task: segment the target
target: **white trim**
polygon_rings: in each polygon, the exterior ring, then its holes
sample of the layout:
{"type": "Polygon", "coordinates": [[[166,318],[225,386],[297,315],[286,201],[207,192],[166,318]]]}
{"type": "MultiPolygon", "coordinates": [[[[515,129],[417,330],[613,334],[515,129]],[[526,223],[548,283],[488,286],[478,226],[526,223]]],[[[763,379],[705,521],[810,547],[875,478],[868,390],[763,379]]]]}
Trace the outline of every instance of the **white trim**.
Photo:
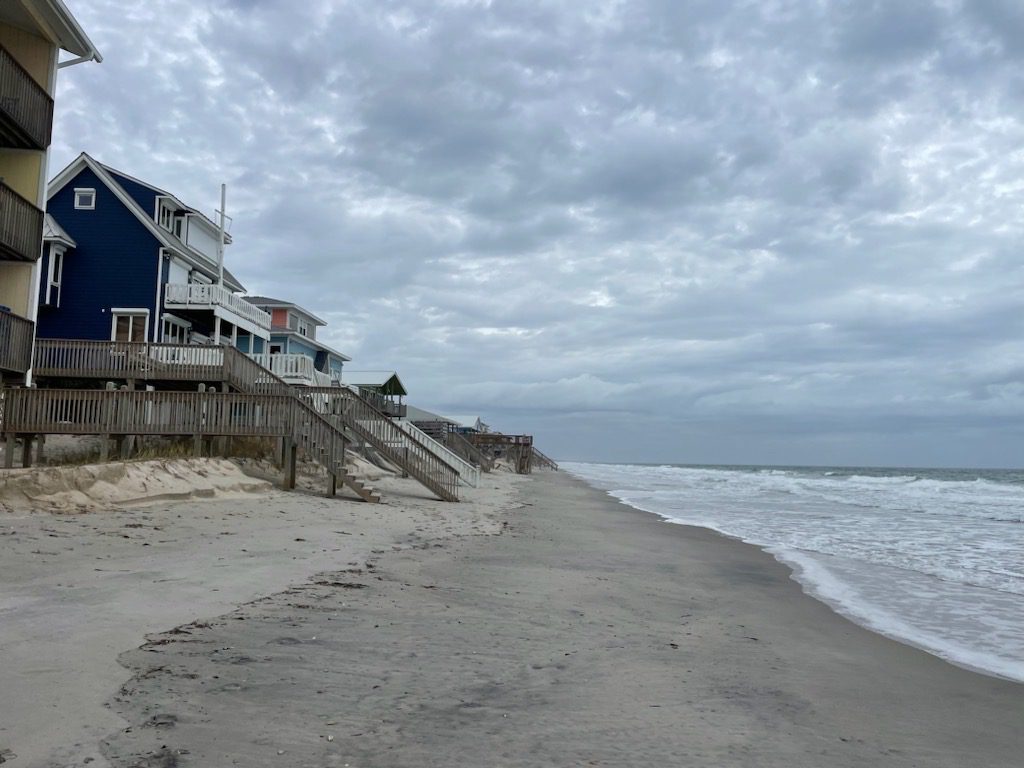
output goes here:
{"type": "Polygon", "coordinates": [[[165,312],[161,315],[160,330],[160,342],[167,343],[167,337],[165,331],[165,324],[175,325],[183,330],[184,343],[189,343],[192,331],[192,323],[186,320],[165,312]]]}
{"type": "MultiPolygon", "coordinates": [[[[156,289],[154,306],[159,314],[163,307],[161,300],[162,288],[163,284],[161,278],[163,273],[165,260],[168,262],[167,273],[167,278],[170,279],[170,261],[174,258],[163,248],[158,248],[156,278],[156,289]]],[[[151,339],[154,343],[158,342],[157,333],[163,331],[156,327],[159,323],[154,323],[153,334],[151,339]]]]}
{"type": "Polygon", "coordinates": [[[74,210],[95,210],[96,206],[96,197],[97,193],[95,188],[76,188],[74,190],[74,210]],[[84,195],[87,194],[92,195],[91,204],[87,205],[80,202],[80,195],[84,195]]]}
{"type": "Polygon", "coordinates": [[[55,306],[59,308],[60,304],[60,296],[62,292],[62,277],[65,249],[62,245],[52,244],[51,243],[49,253],[47,275],[45,304],[49,306],[55,306]],[[52,303],[52,290],[55,286],[57,290],[57,301],[52,303]],[[60,267],[59,274],[55,267],[58,257],[60,261],[60,267]]]}
{"type": "Polygon", "coordinates": [[[150,309],[146,308],[129,308],[115,307],[110,309],[111,315],[111,341],[116,341],[116,334],[117,318],[120,316],[131,316],[136,317],[140,315],[145,315],[143,340],[147,338],[149,334],[150,309]]]}

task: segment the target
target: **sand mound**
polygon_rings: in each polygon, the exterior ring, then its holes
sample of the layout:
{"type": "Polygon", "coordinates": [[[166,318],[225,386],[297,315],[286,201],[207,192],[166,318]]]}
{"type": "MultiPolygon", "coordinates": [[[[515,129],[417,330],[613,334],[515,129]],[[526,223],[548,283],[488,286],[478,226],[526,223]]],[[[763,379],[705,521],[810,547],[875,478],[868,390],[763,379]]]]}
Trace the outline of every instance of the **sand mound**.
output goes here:
{"type": "Polygon", "coordinates": [[[203,498],[230,498],[265,492],[272,488],[270,483],[247,476],[232,462],[221,459],[180,459],[137,462],[118,462],[79,466],[63,466],[9,471],[0,475],[0,508],[60,511],[87,511],[118,505],[137,505],[164,501],[203,498]]]}

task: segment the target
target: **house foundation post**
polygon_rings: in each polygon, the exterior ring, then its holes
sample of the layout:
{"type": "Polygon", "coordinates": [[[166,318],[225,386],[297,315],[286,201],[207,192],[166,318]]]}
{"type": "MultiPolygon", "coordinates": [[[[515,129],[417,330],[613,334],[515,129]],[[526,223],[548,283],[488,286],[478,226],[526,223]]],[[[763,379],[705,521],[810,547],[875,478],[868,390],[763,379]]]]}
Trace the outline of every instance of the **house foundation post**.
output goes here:
{"type": "Polygon", "coordinates": [[[14,433],[6,433],[6,442],[4,464],[5,469],[13,469],[14,456],[16,444],[16,437],[14,433]]]}
{"type": "Polygon", "coordinates": [[[35,460],[37,465],[42,465],[44,460],[46,436],[44,433],[37,436],[36,454],[36,458],[35,460]]]}
{"type": "Polygon", "coordinates": [[[24,434],[23,436],[21,464],[23,468],[30,468],[32,465],[32,444],[33,434],[24,434]]]}
{"type": "Polygon", "coordinates": [[[282,488],[285,490],[294,490],[296,483],[296,476],[297,446],[290,438],[286,438],[285,445],[282,478],[282,488]]]}

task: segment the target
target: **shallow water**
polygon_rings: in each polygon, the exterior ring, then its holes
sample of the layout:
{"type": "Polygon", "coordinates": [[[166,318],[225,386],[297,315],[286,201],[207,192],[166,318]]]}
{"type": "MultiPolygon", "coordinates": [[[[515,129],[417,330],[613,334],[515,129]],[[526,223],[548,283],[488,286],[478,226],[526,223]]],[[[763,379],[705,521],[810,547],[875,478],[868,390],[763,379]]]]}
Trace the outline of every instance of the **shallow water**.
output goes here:
{"type": "Polygon", "coordinates": [[[562,467],[625,502],[674,522],[710,528],[763,547],[790,566],[805,590],[861,624],[965,666],[1024,682],[1024,473],[1013,470],[926,470],[922,469],[701,467],[566,463],[562,467]]]}

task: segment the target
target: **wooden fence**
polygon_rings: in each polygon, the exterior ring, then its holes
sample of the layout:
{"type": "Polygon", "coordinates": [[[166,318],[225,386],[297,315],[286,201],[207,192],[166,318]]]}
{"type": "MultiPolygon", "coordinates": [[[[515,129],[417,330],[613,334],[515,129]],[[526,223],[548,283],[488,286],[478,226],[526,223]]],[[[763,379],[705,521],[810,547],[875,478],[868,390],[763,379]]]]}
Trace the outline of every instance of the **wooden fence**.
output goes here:
{"type": "Polygon", "coordinates": [[[19,434],[64,434],[198,436],[288,436],[296,430],[291,398],[285,396],[206,392],[102,390],[63,390],[15,388],[5,391],[4,432],[19,434]]]}

